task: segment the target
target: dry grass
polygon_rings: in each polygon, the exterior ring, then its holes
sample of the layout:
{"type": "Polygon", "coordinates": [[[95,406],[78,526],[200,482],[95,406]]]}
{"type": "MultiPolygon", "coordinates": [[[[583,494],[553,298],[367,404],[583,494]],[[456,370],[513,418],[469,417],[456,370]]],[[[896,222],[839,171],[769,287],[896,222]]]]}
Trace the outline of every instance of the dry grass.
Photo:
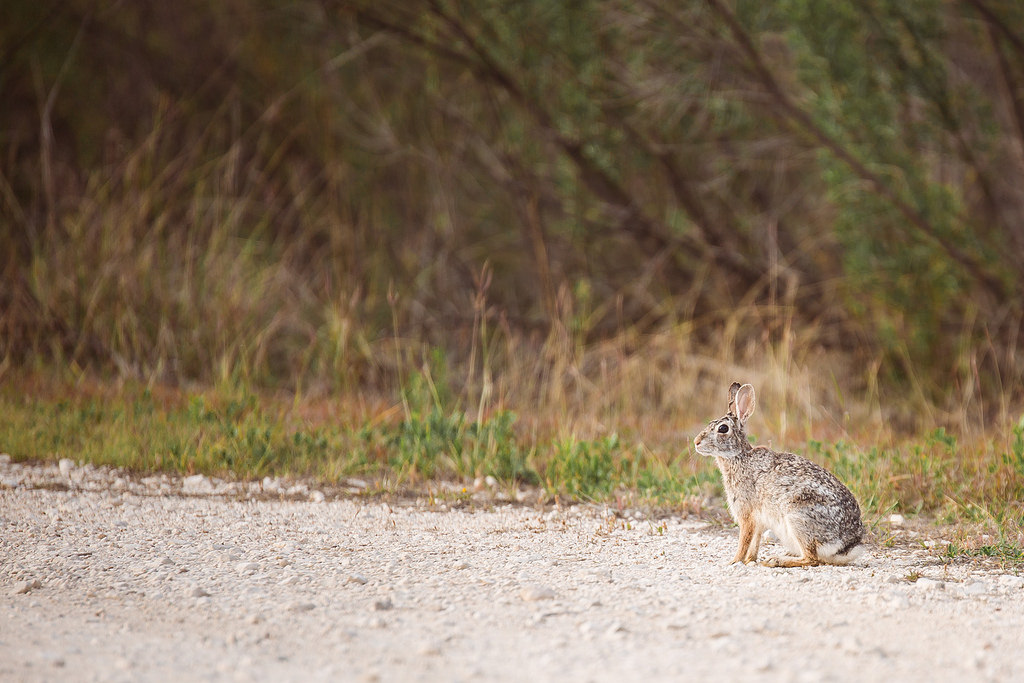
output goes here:
{"type": "Polygon", "coordinates": [[[552,335],[539,345],[480,321],[474,331],[482,337],[460,363],[424,346],[391,337],[372,346],[389,361],[396,391],[259,389],[234,379],[212,387],[174,388],[150,381],[98,379],[91,374],[7,372],[0,421],[0,446],[19,458],[78,458],[140,470],[163,469],[249,478],[275,474],[310,476],[333,483],[351,476],[370,477],[386,490],[429,488],[440,479],[471,485],[475,478],[493,474],[507,486],[538,486],[553,496],[699,509],[720,500],[721,490],[713,463],[694,454],[690,440],[706,421],[725,412],[726,387],[734,378],[756,384],[760,403],[750,428],[758,442],[802,453],[835,471],[855,492],[869,522],[882,528],[890,512],[922,516],[953,528],[953,553],[1010,553],[1024,543],[1024,422],[1008,422],[1002,429],[958,438],[942,427],[912,435],[891,428],[882,401],[869,402],[843,383],[850,375],[826,352],[781,355],[777,347],[750,346],[745,354],[703,355],[685,329],[618,338],[589,346],[568,335],[552,335]]]}
{"type": "MultiPolygon", "coordinates": [[[[555,291],[545,318],[512,324],[496,302],[489,265],[472,274],[475,284],[457,289],[443,311],[410,284],[385,286],[391,264],[368,248],[376,215],[362,222],[331,200],[348,179],[341,172],[286,165],[270,138],[242,134],[221,154],[209,153],[203,137],[225,134],[212,128],[186,143],[158,120],[144,143],[86,178],[86,191],[43,231],[27,272],[36,301],[75,334],[70,345],[39,337],[27,362],[1,361],[0,447],[20,458],[74,457],[137,469],[167,469],[247,477],[291,473],[331,480],[367,474],[398,488],[447,478],[466,482],[485,474],[542,487],[552,495],[604,499],[623,497],[673,505],[705,504],[720,494],[713,464],[692,453],[691,438],[707,421],[725,412],[727,386],[736,379],[756,385],[760,404],[750,430],[764,443],[806,454],[838,471],[876,522],[892,511],[923,513],[1020,548],[1024,492],[1024,428],[1007,392],[965,381],[953,409],[940,409],[927,401],[929,379],[905,372],[904,387],[886,383],[882,358],[866,352],[824,348],[821,330],[799,325],[787,304],[756,305],[746,296],[718,315],[698,320],[685,315],[694,305],[685,295],[659,302],[667,321],[657,325],[623,322],[615,332],[595,329],[615,309],[616,296],[595,302],[581,291],[555,291]],[[296,230],[267,229],[272,221],[296,225],[296,230]],[[320,192],[302,191],[315,181],[320,192]]],[[[436,265],[416,263],[416,244],[395,246],[394,260],[424,278],[441,277],[436,265]]],[[[977,367],[985,349],[966,349],[956,367],[977,367]]]]}

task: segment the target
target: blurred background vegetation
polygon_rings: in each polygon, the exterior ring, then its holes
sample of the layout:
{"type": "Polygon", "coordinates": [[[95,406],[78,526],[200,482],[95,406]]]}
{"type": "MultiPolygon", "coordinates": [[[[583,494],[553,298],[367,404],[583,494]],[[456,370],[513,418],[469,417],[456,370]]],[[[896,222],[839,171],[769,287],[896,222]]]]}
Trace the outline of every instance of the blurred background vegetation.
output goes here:
{"type": "Polygon", "coordinates": [[[757,383],[778,439],[802,417],[843,430],[851,416],[895,430],[931,430],[937,422],[976,431],[1015,418],[1024,395],[1024,277],[1024,4],[1007,0],[703,1],[273,0],[178,1],[4,0],[0,16],[0,375],[47,369],[168,386],[208,386],[223,382],[308,396],[402,397],[414,375],[431,402],[478,417],[510,407],[537,423],[588,419],[594,430],[661,428],[686,444],[694,426],[723,412],[725,387],[736,378],[757,383]]]}

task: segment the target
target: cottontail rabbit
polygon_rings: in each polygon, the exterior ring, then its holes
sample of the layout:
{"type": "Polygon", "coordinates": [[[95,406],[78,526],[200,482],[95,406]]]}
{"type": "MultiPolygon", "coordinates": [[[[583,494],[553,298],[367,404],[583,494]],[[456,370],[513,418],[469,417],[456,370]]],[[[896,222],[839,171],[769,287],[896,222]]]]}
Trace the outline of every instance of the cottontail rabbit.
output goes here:
{"type": "Polygon", "coordinates": [[[715,457],[722,475],[729,509],[740,529],[740,545],[733,562],[756,562],[762,533],[769,528],[793,555],[772,558],[762,564],[775,567],[791,567],[849,563],[863,551],[864,530],[858,505],[852,493],[829,471],[795,454],[774,451],[766,447],[753,447],[746,438],[744,425],[754,411],[755,395],[753,385],[734,383],[730,388],[729,414],[712,422],[693,440],[698,454],[715,457]]]}

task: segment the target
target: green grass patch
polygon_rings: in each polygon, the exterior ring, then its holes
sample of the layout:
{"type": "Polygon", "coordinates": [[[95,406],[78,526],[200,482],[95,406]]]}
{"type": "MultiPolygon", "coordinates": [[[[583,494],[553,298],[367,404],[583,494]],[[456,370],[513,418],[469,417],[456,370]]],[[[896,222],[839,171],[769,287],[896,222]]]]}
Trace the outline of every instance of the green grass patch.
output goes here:
{"type": "Polygon", "coordinates": [[[362,448],[377,455],[366,462],[376,462],[397,474],[400,480],[458,479],[471,480],[479,476],[491,476],[506,482],[536,484],[539,478],[531,463],[534,447],[521,441],[514,430],[515,415],[505,410],[484,421],[471,420],[462,412],[445,413],[436,407],[425,414],[413,414],[398,423],[362,429],[359,433],[362,448]]]}
{"type": "Polygon", "coordinates": [[[260,407],[255,397],[243,393],[225,397],[200,395],[191,397],[180,404],[166,406],[156,402],[148,390],[140,390],[127,397],[110,398],[82,397],[65,399],[17,398],[5,393],[0,402],[0,446],[18,458],[49,459],[66,458],[138,471],[160,470],[248,478],[285,474],[315,474],[329,480],[360,470],[359,457],[342,455],[351,451],[351,439],[347,431],[306,426],[294,427],[281,415],[260,407]]]}
{"type": "Polygon", "coordinates": [[[446,411],[435,405],[409,408],[405,418],[365,420],[358,424],[302,419],[295,405],[266,400],[241,390],[213,391],[157,400],[149,390],[129,387],[112,396],[76,395],[58,398],[0,393],[0,449],[19,459],[55,460],[65,458],[140,472],[166,471],[253,480],[267,476],[303,476],[334,484],[349,476],[371,477],[389,490],[421,490],[435,480],[471,483],[478,477],[494,477],[504,487],[541,487],[548,495],[577,500],[601,501],[624,495],[659,504],[677,503],[712,484],[716,477],[708,462],[695,461],[706,468],[696,475],[684,471],[685,456],[673,457],[656,454],[637,444],[625,445],[617,435],[590,440],[567,436],[542,439],[517,426],[516,414],[503,410],[477,420],[458,410],[446,411]]]}
{"type": "MultiPolygon", "coordinates": [[[[16,393],[10,384],[0,392],[0,449],[19,459],[70,459],[142,472],[166,471],[253,480],[268,476],[303,476],[331,485],[352,476],[371,478],[382,491],[427,491],[439,480],[470,485],[479,477],[494,477],[505,490],[527,487],[540,488],[549,498],[679,507],[723,494],[713,461],[670,446],[653,449],[636,439],[613,434],[588,439],[572,434],[544,434],[521,424],[515,413],[502,409],[475,419],[463,409],[443,408],[436,392],[405,394],[406,401],[346,422],[344,409],[311,410],[300,402],[261,397],[238,388],[156,396],[147,388],[126,386],[116,392],[59,390],[16,393]]],[[[950,556],[987,556],[1015,562],[1024,560],[1024,424],[1014,425],[1007,438],[965,446],[941,428],[915,441],[862,448],[848,441],[808,443],[803,453],[833,471],[856,494],[868,522],[878,531],[889,513],[920,514],[975,535],[948,545],[950,556]]]]}

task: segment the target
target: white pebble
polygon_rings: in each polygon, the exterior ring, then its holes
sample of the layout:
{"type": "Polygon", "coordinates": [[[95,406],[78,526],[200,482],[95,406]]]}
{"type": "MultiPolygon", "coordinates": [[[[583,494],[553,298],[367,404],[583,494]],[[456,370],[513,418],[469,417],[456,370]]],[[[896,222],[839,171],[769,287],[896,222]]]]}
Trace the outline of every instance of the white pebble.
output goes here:
{"type": "Polygon", "coordinates": [[[614,622],[606,629],[605,634],[608,638],[622,633],[624,633],[628,630],[619,622],[614,622]]]}
{"type": "Polygon", "coordinates": [[[74,461],[68,458],[61,458],[58,465],[61,475],[65,477],[69,477],[71,472],[74,468],[74,461]]]}
{"type": "Polygon", "coordinates": [[[982,581],[975,580],[969,583],[964,584],[962,588],[963,594],[967,596],[977,596],[985,594],[989,591],[987,584],[982,581]]]}
{"type": "Polygon", "coordinates": [[[240,573],[253,573],[259,569],[259,565],[254,562],[241,562],[236,565],[236,571],[240,573]]]}
{"type": "Polygon", "coordinates": [[[887,602],[890,607],[897,609],[905,609],[910,606],[910,602],[906,594],[901,591],[893,591],[887,595],[887,602]]]}
{"type": "Polygon", "coordinates": [[[42,587],[42,583],[37,579],[32,579],[30,580],[23,581],[15,585],[12,591],[13,594],[26,594],[42,587]]]}
{"type": "Polygon", "coordinates": [[[999,577],[998,582],[1001,587],[1012,590],[1019,589],[1024,587],[1024,577],[1011,575],[1004,575],[999,577]]]}
{"type": "Polygon", "coordinates": [[[530,602],[556,598],[556,593],[551,589],[547,587],[538,585],[529,585],[522,588],[520,592],[520,597],[525,601],[530,602]]]}
{"type": "Polygon", "coordinates": [[[208,494],[213,492],[214,486],[212,482],[205,476],[201,474],[197,474],[182,479],[182,489],[184,493],[193,494],[208,494]]]}
{"type": "Polygon", "coordinates": [[[891,525],[898,526],[902,526],[905,522],[905,517],[900,514],[891,514],[889,517],[889,521],[891,525]]]}

